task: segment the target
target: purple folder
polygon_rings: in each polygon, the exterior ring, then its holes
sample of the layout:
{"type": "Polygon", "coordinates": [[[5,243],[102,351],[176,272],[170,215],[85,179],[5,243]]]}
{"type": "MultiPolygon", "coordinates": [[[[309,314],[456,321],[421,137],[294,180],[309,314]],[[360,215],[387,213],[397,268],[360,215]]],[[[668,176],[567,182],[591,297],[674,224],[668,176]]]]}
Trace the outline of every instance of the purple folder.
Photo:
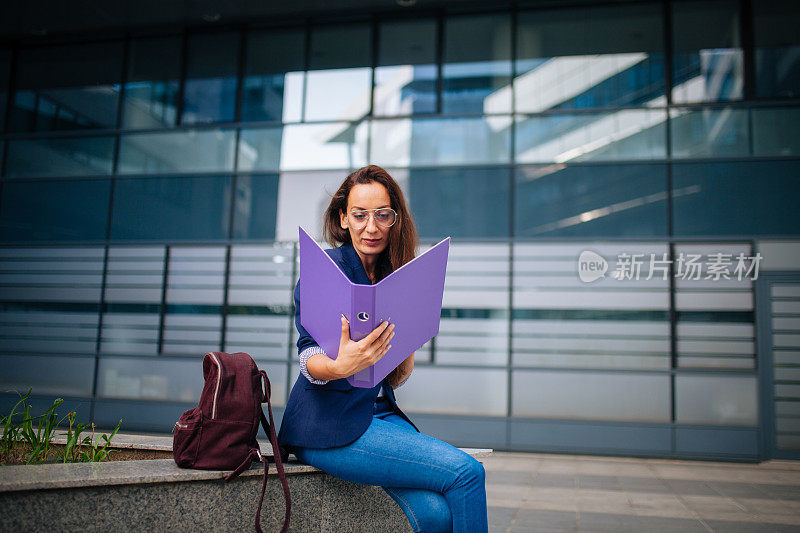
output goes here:
{"type": "Polygon", "coordinates": [[[379,383],[406,358],[438,334],[450,237],[445,239],[374,285],[364,285],[351,282],[334,261],[301,227],[299,231],[301,323],[329,357],[335,359],[338,353],[342,314],[349,321],[351,340],[360,341],[385,320],[395,325],[395,336],[391,342],[392,348],[375,364],[347,378],[354,387],[372,388],[379,383]]]}

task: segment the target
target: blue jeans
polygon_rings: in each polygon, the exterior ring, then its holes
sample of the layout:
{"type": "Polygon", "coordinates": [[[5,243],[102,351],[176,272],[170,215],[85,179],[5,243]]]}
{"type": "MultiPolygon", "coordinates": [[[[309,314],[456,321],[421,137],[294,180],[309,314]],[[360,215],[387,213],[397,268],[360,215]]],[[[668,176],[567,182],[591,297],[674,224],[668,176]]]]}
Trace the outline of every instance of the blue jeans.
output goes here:
{"type": "Polygon", "coordinates": [[[386,402],[380,401],[375,404],[375,414],[369,427],[357,440],[346,446],[326,449],[306,448],[292,449],[299,460],[342,479],[361,484],[382,486],[404,511],[415,532],[488,532],[484,466],[468,454],[442,441],[418,432],[402,418],[390,410],[386,402]]]}

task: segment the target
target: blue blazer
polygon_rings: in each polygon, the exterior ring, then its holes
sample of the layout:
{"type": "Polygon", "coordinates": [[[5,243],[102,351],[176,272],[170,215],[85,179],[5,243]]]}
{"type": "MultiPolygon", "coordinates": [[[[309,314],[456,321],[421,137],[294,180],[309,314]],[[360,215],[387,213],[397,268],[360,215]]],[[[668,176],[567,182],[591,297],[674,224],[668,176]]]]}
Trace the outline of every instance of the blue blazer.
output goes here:
{"type": "MultiPolygon", "coordinates": [[[[278,437],[279,445],[289,447],[326,448],[343,446],[351,443],[360,437],[372,421],[375,400],[381,387],[392,410],[413,425],[409,418],[397,406],[393,390],[386,377],[381,384],[369,389],[354,387],[345,379],[332,380],[324,385],[312,384],[300,373],[292,389],[284,413],[278,437]]],[[[345,244],[336,249],[325,250],[352,282],[360,284],[371,284],[357,253],[351,244],[345,244]]],[[[300,323],[299,281],[294,291],[295,311],[295,324],[299,334],[297,346],[300,353],[309,346],[319,345],[300,323]]]]}

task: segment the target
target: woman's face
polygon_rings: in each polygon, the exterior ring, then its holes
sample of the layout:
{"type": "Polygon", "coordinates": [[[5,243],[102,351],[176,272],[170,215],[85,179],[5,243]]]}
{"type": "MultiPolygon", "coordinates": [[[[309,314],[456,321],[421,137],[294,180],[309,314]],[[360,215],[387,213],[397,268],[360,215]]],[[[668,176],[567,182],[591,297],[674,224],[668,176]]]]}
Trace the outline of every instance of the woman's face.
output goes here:
{"type": "Polygon", "coordinates": [[[387,189],[377,181],[365,184],[356,184],[350,191],[347,204],[347,213],[340,213],[340,223],[342,228],[348,230],[354,247],[362,260],[375,258],[386,248],[391,227],[383,227],[377,223],[372,212],[368,218],[367,223],[362,229],[354,228],[349,222],[347,214],[354,210],[371,210],[381,208],[391,208],[391,202],[387,189]]]}

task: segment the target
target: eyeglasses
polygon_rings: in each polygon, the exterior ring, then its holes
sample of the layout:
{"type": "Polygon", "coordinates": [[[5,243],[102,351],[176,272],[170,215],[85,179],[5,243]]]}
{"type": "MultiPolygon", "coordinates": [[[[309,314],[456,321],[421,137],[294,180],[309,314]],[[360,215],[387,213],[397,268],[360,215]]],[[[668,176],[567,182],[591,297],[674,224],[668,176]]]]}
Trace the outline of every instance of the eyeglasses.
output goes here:
{"type": "Polygon", "coordinates": [[[398,217],[396,212],[392,209],[388,208],[380,208],[369,210],[353,210],[348,213],[348,219],[350,226],[356,229],[362,229],[367,225],[371,212],[377,225],[387,228],[392,226],[396,221],[398,217]]]}

